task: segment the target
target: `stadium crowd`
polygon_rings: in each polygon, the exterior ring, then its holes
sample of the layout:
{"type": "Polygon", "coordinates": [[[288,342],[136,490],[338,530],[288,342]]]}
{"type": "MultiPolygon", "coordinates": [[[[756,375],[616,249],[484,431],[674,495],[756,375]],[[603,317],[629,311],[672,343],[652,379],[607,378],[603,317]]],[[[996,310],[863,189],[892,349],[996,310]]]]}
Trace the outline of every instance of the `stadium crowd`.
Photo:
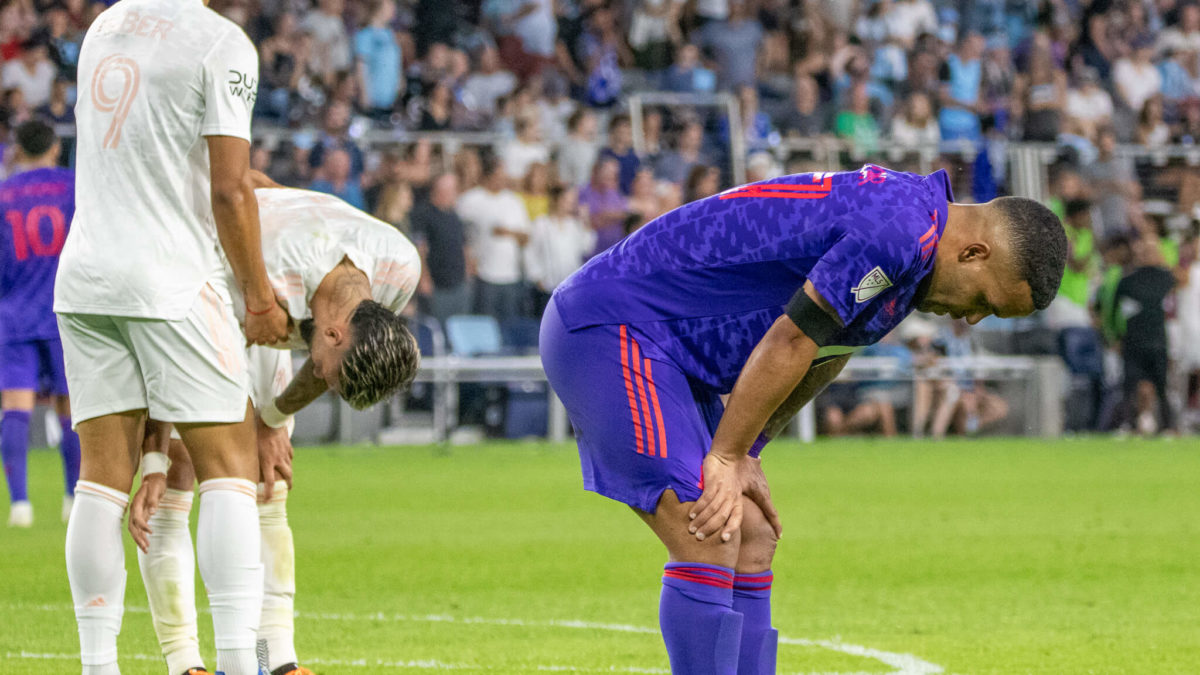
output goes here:
{"type": "MultiPolygon", "coordinates": [[[[538,316],[551,291],[586,259],[663,212],[731,185],[730,124],[722,108],[678,103],[648,108],[635,126],[624,96],[637,91],[736,95],[745,141],[747,180],[821,167],[808,157],[784,151],[791,139],[839,138],[845,168],[856,168],[863,158],[905,168],[894,148],[954,150],[940,160],[953,168],[959,199],[983,201],[1007,191],[1006,142],[1053,143],[1059,160],[1050,167],[1050,203],[1067,225],[1074,251],[1060,297],[1043,318],[1071,372],[1089,384],[1072,388],[1089,412],[1073,428],[1178,428],[1196,422],[1200,342],[1200,290],[1193,215],[1200,200],[1200,171],[1174,163],[1146,172],[1117,146],[1128,143],[1151,149],[1200,141],[1200,4],[1186,0],[315,0],[213,0],[213,7],[243,27],[261,51],[252,165],[285,184],[332,193],[409,233],[425,257],[419,310],[438,319],[476,311],[504,320],[538,316]],[[377,140],[397,131],[463,133],[459,142],[417,134],[402,143],[377,140]],[[1124,366],[1101,363],[1105,353],[1119,353],[1124,366]]],[[[105,5],[84,0],[9,0],[0,11],[0,120],[6,129],[34,116],[50,121],[63,133],[73,124],[74,69],[84,31],[105,5]]],[[[921,409],[934,435],[1003,417],[1000,400],[972,382],[939,384],[929,396],[968,401],[953,411],[921,394],[901,403],[921,409]]],[[[867,428],[895,431],[877,404],[889,388],[866,382],[824,418],[833,432],[867,428]]],[[[915,363],[959,348],[958,328],[920,328],[894,342],[915,363]]]]}

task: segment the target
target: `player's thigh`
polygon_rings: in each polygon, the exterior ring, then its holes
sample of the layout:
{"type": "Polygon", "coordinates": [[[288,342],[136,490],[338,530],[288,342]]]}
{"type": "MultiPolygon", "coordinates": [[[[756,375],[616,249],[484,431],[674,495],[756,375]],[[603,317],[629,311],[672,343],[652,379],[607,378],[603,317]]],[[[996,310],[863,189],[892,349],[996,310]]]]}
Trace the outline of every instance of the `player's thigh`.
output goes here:
{"type": "Polygon", "coordinates": [[[694,501],[681,502],[673,490],[668,489],[662,493],[654,511],[650,512],[633,507],[634,512],[645,522],[665,546],[671,562],[692,562],[734,567],[738,561],[742,540],[738,536],[727,542],[715,536],[700,541],[689,531],[690,515],[694,501]]]}
{"type": "Polygon", "coordinates": [[[167,488],[183,491],[190,491],[195,483],[196,475],[190,456],[183,442],[179,437],[177,429],[173,429],[171,439],[168,446],[168,456],[170,464],[167,476],[167,488]]]}
{"type": "Polygon", "coordinates": [[[190,456],[197,480],[202,481],[220,478],[239,478],[257,483],[260,475],[253,412],[254,411],[246,400],[243,404],[243,420],[230,423],[176,423],[180,437],[190,456]]]}
{"type": "Polygon", "coordinates": [[[63,361],[73,420],[76,424],[90,419],[113,414],[147,409],[147,401],[143,379],[135,350],[120,326],[126,319],[98,315],[60,314],[58,319],[63,361]]]}
{"type": "Polygon", "coordinates": [[[76,424],[76,430],[80,439],[81,451],[80,480],[96,483],[127,493],[131,491],[133,479],[140,461],[141,447],[147,416],[143,410],[107,414],[87,419],[76,424]]]}
{"type": "Polygon", "coordinates": [[[144,381],[149,414],[152,419],[179,424],[233,424],[243,421],[248,398],[247,373],[244,339],[237,322],[229,295],[221,284],[215,281],[206,285],[197,296],[187,316],[179,320],[126,320],[123,326],[136,353],[144,381]]]}

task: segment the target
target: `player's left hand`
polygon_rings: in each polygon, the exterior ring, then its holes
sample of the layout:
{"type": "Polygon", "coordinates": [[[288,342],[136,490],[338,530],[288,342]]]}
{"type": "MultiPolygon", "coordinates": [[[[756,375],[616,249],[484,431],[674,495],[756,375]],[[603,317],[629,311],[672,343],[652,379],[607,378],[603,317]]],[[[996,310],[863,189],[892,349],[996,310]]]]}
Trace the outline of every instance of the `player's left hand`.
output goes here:
{"type": "Polygon", "coordinates": [[[294,454],[287,427],[273,428],[266,425],[259,420],[257,424],[257,442],[259,455],[261,479],[264,484],[264,489],[261,498],[263,502],[269,501],[273,495],[274,485],[277,479],[284,479],[290,491],[292,487],[292,462],[294,454]]]}
{"type": "Polygon", "coordinates": [[[154,473],[143,477],[140,487],[130,503],[128,529],[138,547],[145,553],[149,552],[149,536],[153,533],[148,523],[149,519],[157,510],[166,489],[166,474],[160,473],[154,473]]]}
{"type": "Polygon", "coordinates": [[[728,542],[737,534],[742,518],[742,490],[741,479],[744,469],[739,465],[749,458],[732,459],[716,452],[709,452],[702,465],[704,491],[689,512],[689,531],[701,542],[719,532],[723,542],[728,542]]]}

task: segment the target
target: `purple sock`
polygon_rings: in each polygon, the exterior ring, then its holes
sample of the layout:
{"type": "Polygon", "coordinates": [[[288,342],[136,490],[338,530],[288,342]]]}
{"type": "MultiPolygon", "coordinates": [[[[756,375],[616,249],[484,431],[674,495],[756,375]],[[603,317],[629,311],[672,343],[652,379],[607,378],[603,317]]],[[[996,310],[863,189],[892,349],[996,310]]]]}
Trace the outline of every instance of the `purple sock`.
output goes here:
{"type": "Polygon", "coordinates": [[[660,605],[660,626],[674,675],[737,675],[739,646],[742,627],[742,615],[732,610],[733,569],[701,563],[668,563],[665,567],[660,605]]]}
{"type": "Polygon", "coordinates": [[[76,483],[79,477],[80,469],[80,443],[78,435],[72,428],[71,416],[60,416],[59,419],[62,431],[62,438],[60,444],[60,453],[62,457],[65,483],[67,495],[73,496],[76,483]]]}
{"type": "Polygon", "coordinates": [[[5,410],[0,423],[0,447],[11,500],[13,502],[28,500],[26,463],[29,437],[30,411],[18,410],[5,410]]]}
{"type": "Polygon", "coordinates": [[[769,570],[760,573],[735,576],[733,587],[733,609],[744,615],[738,667],[738,675],[775,675],[778,632],[771,628],[771,616],[770,597],[773,575],[769,570]]]}

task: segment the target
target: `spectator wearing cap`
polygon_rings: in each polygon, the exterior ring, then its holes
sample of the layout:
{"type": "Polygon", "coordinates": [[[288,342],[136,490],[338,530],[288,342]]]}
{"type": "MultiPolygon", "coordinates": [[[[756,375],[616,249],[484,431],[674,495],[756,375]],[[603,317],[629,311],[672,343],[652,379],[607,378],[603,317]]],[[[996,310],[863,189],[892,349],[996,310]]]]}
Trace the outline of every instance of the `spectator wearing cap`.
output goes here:
{"type": "Polygon", "coordinates": [[[619,165],[619,187],[622,194],[628,195],[634,178],[641,164],[640,159],[633,149],[632,123],[628,115],[621,114],[613,117],[610,122],[608,130],[608,144],[600,151],[599,158],[604,159],[612,159],[619,165]]]}
{"type": "Polygon", "coordinates": [[[311,190],[336,196],[357,208],[365,210],[366,204],[358,177],[351,172],[351,157],[347,151],[340,149],[334,149],[325,153],[317,174],[318,178],[310,186],[311,190]]]}
{"type": "Polygon", "coordinates": [[[1119,100],[1127,109],[1135,114],[1140,111],[1148,99],[1161,91],[1163,77],[1152,61],[1153,53],[1153,43],[1147,38],[1139,38],[1132,46],[1132,54],[1117,60],[1113,67],[1113,81],[1119,100]]]}
{"type": "Polygon", "coordinates": [[[711,53],[717,66],[717,75],[719,87],[724,90],[733,90],[744,85],[753,85],[756,81],[756,57],[764,39],[763,27],[753,15],[747,0],[731,0],[728,19],[708,23],[699,31],[698,44],[711,53]]]}
{"type": "Polygon", "coordinates": [[[598,152],[596,140],[597,130],[597,120],[595,114],[589,110],[581,107],[572,114],[567,123],[568,133],[564,141],[559,145],[556,160],[559,179],[565,185],[580,186],[589,180],[598,152]]]}
{"type": "Polygon", "coordinates": [[[1113,104],[1110,94],[1100,86],[1098,72],[1093,68],[1085,66],[1080,70],[1077,85],[1068,90],[1065,110],[1067,118],[1078,135],[1094,140],[1098,129],[1107,126],[1111,123],[1113,112],[1113,104]]]}
{"type": "Polygon", "coordinates": [[[477,268],[477,282],[475,304],[475,312],[490,315],[501,321],[521,316],[524,297],[522,279],[522,250],[528,241],[530,225],[526,208],[519,196],[507,188],[508,180],[502,162],[493,156],[483,159],[483,179],[480,185],[466,192],[459,198],[456,209],[463,221],[468,225],[477,268]]]}
{"type": "Polygon", "coordinates": [[[23,42],[21,55],[5,64],[0,72],[0,86],[6,89],[17,89],[21,91],[26,105],[34,109],[49,102],[53,83],[57,75],[57,69],[49,57],[47,46],[44,39],[33,39],[23,42]]]}
{"type": "Polygon", "coordinates": [[[371,8],[369,23],[354,34],[354,46],[361,97],[360,106],[376,119],[387,119],[391,114],[401,90],[402,54],[391,24],[396,14],[395,0],[376,0],[371,8]]]}

